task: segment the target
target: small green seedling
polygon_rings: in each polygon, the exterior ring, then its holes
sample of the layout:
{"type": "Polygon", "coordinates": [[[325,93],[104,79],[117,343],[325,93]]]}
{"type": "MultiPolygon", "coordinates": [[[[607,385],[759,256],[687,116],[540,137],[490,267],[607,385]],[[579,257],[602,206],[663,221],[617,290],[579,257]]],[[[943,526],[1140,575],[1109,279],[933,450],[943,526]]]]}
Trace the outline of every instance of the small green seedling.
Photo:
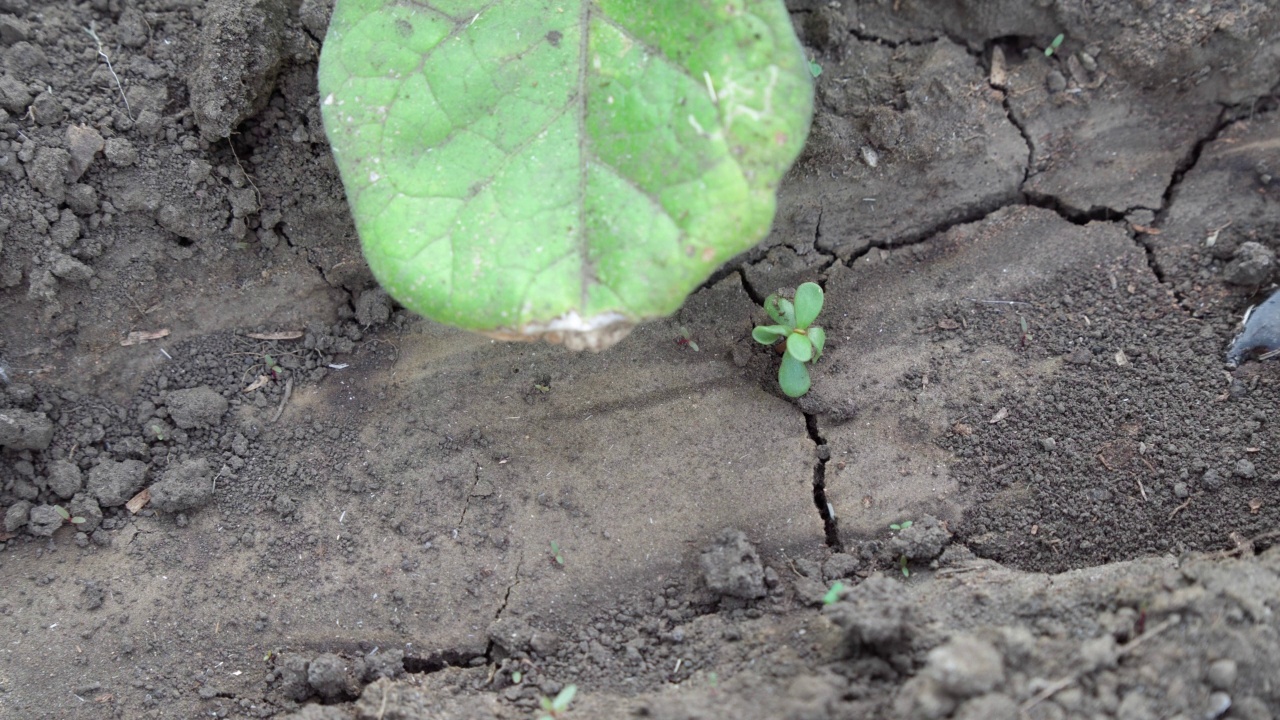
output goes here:
{"type": "Polygon", "coordinates": [[[833,604],[838,601],[840,594],[846,589],[842,581],[836,580],[822,598],[822,602],[824,606],[833,604]]]}
{"type": "Polygon", "coordinates": [[[577,690],[576,685],[571,684],[565,686],[553,700],[544,696],[540,698],[540,704],[544,714],[540,715],[538,720],[554,720],[566,712],[574,697],[577,690]]]}
{"type": "Polygon", "coordinates": [[[1059,48],[1062,44],[1065,38],[1065,34],[1059,33],[1044,51],[1044,55],[1047,57],[1051,57],[1059,48]]]}
{"type": "Polygon", "coordinates": [[[565,562],[563,554],[560,547],[556,541],[552,541],[549,543],[552,556],[557,564],[563,566],[565,562]]]}
{"type": "Polygon", "coordinates": [[[901,572],[903,576],[909,578],[911,573],[908,567],[908,557],[904,554],[899,557],[899,565],[901,572]]]}
{"type": "Polygon", "coordinates": [[[905,530],[909,528],[913,525],[913,521],[907,520],[900,523],[895,523],[890,525],[890,529],[894,531],[900,531],[905,530]]]}
{"type": "Polygon", "coordinates": [[[517,670],[512,672],[511,679],[513,684],[520,684],[523,678],[523,673],[517,670]]]}
{"type": "Polygon", "coordinates": [[[79,525],[86,522],[86,518],[79,516],[72,516],[69,511],[60,505],[55,505],[54,508],[56,513],[62,518],[64,522],[79,525]]]}
{"type": "Polygon", "coordinates": [[[680,335],[676,340],[677,345],[687,346],[695,352],[699,352],[699,345],[692,339],[692,335],[686,326],[680,326],[678,328],[680,335]]]}
{"type": "Polygon", "coordinates": [[[818,78],[822,73],[823,69],[819,63],[813,61],[809,61],[810,72],[814,78],[818,78]]]}
{"type": "Polygon", "coordinates": [[[822,289],[815,283],[805,282],[796,289],[794,302],[772,293],[765,301],[765,309],[775,324],[755,327],[751,336],[759,343],[772,346],[785,341],[785,351],[779,373],[779,381],[784,393],[790,397],[800,397],[809,391],[811,383],[807,365],[817,361],[825,345],[825,331],[820,327],[812,325],[823,307],[824,297],[822,289]]]}

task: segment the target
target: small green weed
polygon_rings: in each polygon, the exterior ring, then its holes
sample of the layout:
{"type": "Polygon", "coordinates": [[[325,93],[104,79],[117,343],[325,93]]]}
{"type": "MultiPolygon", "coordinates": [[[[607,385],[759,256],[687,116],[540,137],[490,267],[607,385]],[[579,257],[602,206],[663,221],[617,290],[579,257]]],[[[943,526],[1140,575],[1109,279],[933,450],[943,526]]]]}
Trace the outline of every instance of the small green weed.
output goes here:
{"type": "Polygon", "coordinates": [[[842,581],[836,580],[822,598],[822,602],[824,606],[833,604],[838,601],[840,594],[845,590],[845,586],[842,581]]]}
{"type": "Polygon", "coordinates": [[[913,521],[907,520],[900,523],[895,523],[890,525],[890,529],[894,531],[898,531],[905,530],[909,528],[913,525],[913,521]]]}
{"type": "Polygon", "coordinates": [[[55,512],[62,518],[64,522],[75,525],[79,525],[86,522],[86,518],[79,516],[72,516],[68,510],[60,505],[55,505],[54,508],[55,512]]]}
{"type": "Polygon", "coordinates": [[[556,720],[568,709],[577,691],[576,685],[571,684],[565,686],[553,700],[544,696],[540,698],[540,703],[543,714],[539,716],[538,720],[556,720]]]}
{"type": "Polygon", "coordinates": [[[785,341],[785,351],[779,373],[779,383],[784,393],[790,397],[800,397],[809,391],[811,382],[807,366],[819,359],[825,345],[825,331],[821,327],[812,325],[823,307],[824,297],[822,289],[815,283],[805,282],[796,289],[794,302],[772,293],[765,301],[765,309],[775,324],[755,327],[751,335],[759,343],[772,346],[785,341]]]}
{"type": "Polygon", "coordinates": [[[903,576],[909,578],[911,573],[908,567],[908,557],[904,554],[899,557],[899,565],[901,572],[903,576]]]}
{"type": "Polygon", "coordinates": [[[553,540],[549,543],[552,556],[558,565],[563,566],[565,563],[564,557],[561,549],[557,542],[553,540]]]}
{"type": "Polygon", "coordinates": [[[1062,44],[1065,38],[1065,34],[1059,33],[1044,51],[1044,55],[1047,57],[1051,57],[1059,48],[1062,44]]]}

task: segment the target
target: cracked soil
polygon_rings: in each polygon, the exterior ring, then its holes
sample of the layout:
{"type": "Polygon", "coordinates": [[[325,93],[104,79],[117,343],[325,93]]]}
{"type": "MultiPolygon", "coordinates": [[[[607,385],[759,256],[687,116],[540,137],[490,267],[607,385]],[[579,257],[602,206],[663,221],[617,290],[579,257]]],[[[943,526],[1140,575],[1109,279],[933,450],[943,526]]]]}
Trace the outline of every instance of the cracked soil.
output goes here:
{"type": "Polygon", "coordinates": [[[0,0],[0,650],[0,718],[526,718],[569,682],[580,688],[567,718],[1273,718],[1280,714],[1280,549],[1280,439],[1271,413],[1280,401],[1280,365],[1223,362],[1242,315],[1280,280],[1280,7],[1270,1],[790,0],[805,50],[822,66],[810,143],[783,185],[773,233],[714,276],[673,318],[643,326],[601,355],[490,341],[412,318],[376,289],[361,256],[318,115],[314,70],[330,7],[324,0],[91,0],[79,3],[0,0]],[[789,401],[776,389],[777,355],[750,340],[766,295],[811,280],[825,287],[827,344],[807,397],[789,401]]]}

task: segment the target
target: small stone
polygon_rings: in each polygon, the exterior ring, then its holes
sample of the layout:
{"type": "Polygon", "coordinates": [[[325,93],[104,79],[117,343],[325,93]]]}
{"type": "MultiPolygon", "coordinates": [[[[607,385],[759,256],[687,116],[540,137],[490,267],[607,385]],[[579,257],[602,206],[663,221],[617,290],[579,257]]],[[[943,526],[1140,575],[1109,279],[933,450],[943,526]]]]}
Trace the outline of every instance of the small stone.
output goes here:
{"type": "Polygon", "coordinates": [[[216,426],[229,407],[229,402],[209,386],[200,386],[195,388],[170,392],[166,402],[171,420],[178,427],[185,430],[200,427],[216,426]]]}
{"type": "Polygon", "coordinates": [[[936,680],[947,693],[958,698],[968,698],[990,691],[1004,679],[1003,659],[999,651],[991,643],[969,635],[959,635],[929,652],[923,674],[936,680]]]}
{"type": "Polygon", "coordinates": [[[63,121],[66,116],[66,109],[58,99],[48,92],[38,94],[31,104],[30,111],[33,118],[39,125],[55,125],[63,121]]]}
{"type": "Polygon", "coordinates": [[[20,500],[9,507],[5,513],[3,526],[6,533],[13,533],[25,526],[28,521],[30,511],[34,505],[30,502],[25,500],[20,500]]]}
{"type": "Polygon", "coordinates": [[[71,282],[84,281],[94,276],[94,271],[91,267],[68,255],[59,253],[54,257],[50,270],[55,277],[71,282]]]}
{"type": "Polygon", "coordinates": [[[139,491],[145,483],[148,466],[138,460],[128,459],[120,462],[105,460],[90,470],[88,476],[87,490],[104,507],[113,507],[123,505],[139,491]]]}
{"type": "Polygon", "coordinates": [[[51,536],[56,530],[62,526],[65,520],[52,505],[41,505],[32,508],[29,515],[27,526],[29,532],[33,535],[44,537],[51,536]]]}
{"type": "Polygon", "coordinates": [[[1222,480],[1219,472],[1215,469],[1208,469],[1202,476],[1201,483],[1206,490],[1218,490],[1222,485],[1222,480]]]}
{"type": "Polygon", "coordinates": [[[1266,283],[1269,279],[1275,266],[1275,253],[1269,247],[1255,241],[1246,241],[1237,248],[1232,259],[1225,269],[1223,277],[1224,281],[1231,284],[1243,286],[1257,286],[1266,283]]]}
{"type": "Polygon", "coordinates": [[[1047,452],[1052,452],[1056,447],[1056,440],[1051,437],[1040,439],[1040,445],[1042,449],[1047,452]]]}
{"type": "Polygon", "coordinates": [[[1046,77],[1046,86],[1050,93],[1058,93],[1064,91],[1067,86],[1067,81],[1065,76],[1058,70],[1051,70],[1046,77]]]}
{"type": "Polygon", "coordinates": [[[1234,469],[1235,474],[1240,477],[1247,479],[1254,479],[1257,474],[1255,466],[1253,462],[1247,459],[1242,458],[1236,462],[1234,469]]]}
{"type": "Polygon", "coordinates": [[[49,447],[54,433],[53,422],[43,413],[17,409],[0,410],[0,445],[13,450],[43,450],[49,447]]]}
{"type": "Polygon", "coordinates": [[[69,460],[59,459],[50,462],[47,467],[47,476],[45,480],[45,485],[60,498],[66,499],[72,497],[83,488],[83,476],[78,466],[69,460]]]}
{"type": "Polygon", "coordinates": [[[823,564],[823,577],[828,583],[836,580],[853,578],[861,564],[857,557],[845,553],[835,553],[823,564]]]}
{"type": "Polygon", "coordinates": [[[1218,691],[1213,693],[1209,696],[1206,710],[1203,716],[1205,720],[1215,720],[1223,715],[1231,708],[1232,702],[1231,697],[1225,692],[1218,691]]]}
{"type": "Polygon", "coordinates": [[[82,125],[72,125],[67,128],[67,144],[70,154],[70,158],[65,179],[69,183],[77,183],[99,153],[104,149],[105,141],[101,134],[94,128],[82,125]]]}
{"type": "Polygon", "coordinates": [[[127,139],[119,137],[113,137],[105,141],[104,154],[109,162],[116,167],[124,167],[136,164],[138,157],[138,152],[132,143],[127,139]]]}
{"type": "Polygon", "coordinates": [[[355,304],[356,320],[363,326],[374,326],[384,324],[389,320],[391,313],[391,301],[389,295],[380,288],[372,288],[361,293],[355,304]]]}
{"type": "Polygon", "coordinates": [[[1207,673],[1208,682],[1213,689],[1223,691],[1230,690],[1235,683],[1238,675],[1238,664],[1233,659],[1223,658],[1210,663],[1207,673]]]}
{"type": "Polygon", "coordinates": [[[763,566],[755,546],[747,540],[745,533],[735,529],[727,528],[700,554],[700,563],[705,581],[709,589],[718,594],[744,599],[764,598],[768,594],[764,582],[763,566]]]}
{"type": "Polygon", "coordinates": [[[1189,495],[1189,489],[1187,483],[1183,482],[1176,482],[1173,486],[1173,492],[1175,496],[1180,499],[1186,499],[1189,495]]]}
{"type": "Polygon", "coordinates": [[[207,460],[201,458],[185,461],[165,471],[160,479],[150,487],[151,505],[159,510],[167,512],[176,512],[196,509],[206,504],[212,497],[212,488],[211,469],[207,460]]]}

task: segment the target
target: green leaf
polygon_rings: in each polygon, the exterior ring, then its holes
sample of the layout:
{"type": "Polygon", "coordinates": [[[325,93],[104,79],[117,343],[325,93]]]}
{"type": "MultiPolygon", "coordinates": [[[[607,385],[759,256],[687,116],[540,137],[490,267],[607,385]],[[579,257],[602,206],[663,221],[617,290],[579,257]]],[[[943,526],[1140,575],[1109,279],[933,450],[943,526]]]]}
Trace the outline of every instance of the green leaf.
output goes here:
{"type": "Polygon", "coordinates": [[[568,709],[576,693],[577,689],[576,685],[571,684],[565,686],[557,695],[552,703],[552,707],[555,712],[563,712],[568,709]]]}
{"type": "Polygon", "coordinates": [[[55,512],[65,521],[70,520],[71,516],[68,510],[64,508],[60,505],[55,505],[54,508],[55,512]]]}
{"type": "Polygon", "coordinates": [[[792,333],[787,336],[787,342],[786,355],[792,357],[796,360],[802,363],[808,362],[812,357],[812,346],[811,342],[806,335],[798,333],[792,333]]]}
{"type": "Polygon", "coordinates": [[[545,338],[597,349],[621,339],[635,322],[669,314],[724,261],[755,244],[772,225],[778,183],[803,146],[812,112],[812,77],[782,0],[697,0],[657,3],[640,0],[567,0],[551,3],[516,0],[437,0],[428,4],[395,0],[337,0],[321,55],[319,81],[323,118],[368,263],[380,283],[403,305],[434,320],[504,338],[545,338]]]}
{"type": "Polygon", "coordinates": [[[807,329],[814,321],[822,309],[824,296],[821,287],[811,282],[802,283],[797,289],[794,302],[795,310],[796,328],[807,329]]]}
{"type": "Polygon", "coordinates": [[[765,307],[767,313],[775,322],[787,327],[788,331],[796,327],[794,306],[791,301],[773,294],[766,298],[765,307]]]}
{"type": "Polygon", "coordinates": [[[783,325],[773,325],[771,326],[758,326],[753,329],[752,334],[753,339],[757,342],[766,345],[774,345],[791,331],[783,325]]]}
{"type": "Polygon", "coordinates": [[[807,335],[813,347],[813,360],[816,361],[821,355],[825,346],[825,330],[819,326],[812,326],[807,329],[807,335]]]}
{"type": "Polygon", "coordinates": [[[784,354],[779,374],[779,383],[784,393],[790,397],[801,397],[809,390],[811,382],[806,365],[788,354],[784,354]]]}
{"type": "Polygon", "coordinates": [[[845,587],[842,581],[836,580],[822,598],[822,603],[825,605],[831,605],[838,601],[840,594],[844,591],[845,587]]]}

